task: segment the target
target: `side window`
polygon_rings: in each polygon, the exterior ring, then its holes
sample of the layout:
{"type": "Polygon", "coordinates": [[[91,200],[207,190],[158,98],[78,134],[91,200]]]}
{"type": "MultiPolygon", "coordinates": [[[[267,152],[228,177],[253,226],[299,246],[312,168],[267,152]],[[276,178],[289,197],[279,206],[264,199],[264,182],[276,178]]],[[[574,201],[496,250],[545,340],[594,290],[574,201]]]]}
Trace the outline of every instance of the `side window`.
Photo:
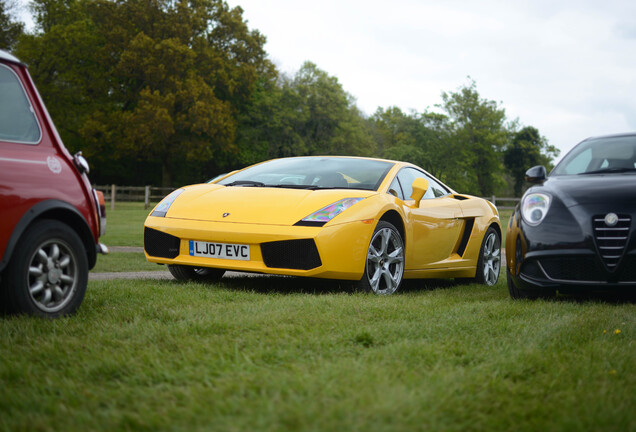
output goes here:
{"type": "Polygon", "coordinates": [[[409,199],[412,194],[412,183],[417,178],[425,178],[429,183],[429,187],[424,195],[423,199],[431,199],[445,196],[451,193],[443,186],[433,178],[418,170],[411,168],[404,168],[398,173],[397,177],[402,187],[404,199],[409,199]]]}
{"type": "Polygon", "coordinates": [[[20,82],[16,74],[9,68],[0,64],[0,141],[6,141],[30,144],[37,144],[40,140],[41,132],[32,107],[20,82]]]}
{"type": "Polygon", "coordinates": [[[426,176],[429,182],[429,190],[428,190],[426,195],[428,196],[429,192],[432,194],[431,198],[436,198],[445,196],[449,194],[450,192],[442,185],[434,179],[430,177],[426,176]]]}
{"type": "Polygon", "coordinates": [[[412,188],[412,184],[415,179],[419,177],[426,177],[423,173],[414,169],[410,168],[404,168],[398,173],[397,177],[402,187],[403,195],[405,200],[409,200],[413,192],[412,188]]]}
{"type": "Polygon", "coordinates": [[[393,195],[402,200],[405,200],[404,195],[398,179],[397,176],[395,177],[389,188],[388,193],[393,195]]]}

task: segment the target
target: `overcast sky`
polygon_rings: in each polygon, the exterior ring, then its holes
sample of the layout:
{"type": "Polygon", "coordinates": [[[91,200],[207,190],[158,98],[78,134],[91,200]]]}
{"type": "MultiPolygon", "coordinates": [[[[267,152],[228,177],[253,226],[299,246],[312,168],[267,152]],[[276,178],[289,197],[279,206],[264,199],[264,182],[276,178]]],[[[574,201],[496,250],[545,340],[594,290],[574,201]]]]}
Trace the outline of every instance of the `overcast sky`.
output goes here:
{"type": "Polygon", "coordinates": [[[267,38],[266,51],[281,71],[293,75],[307,59],[339,80],[345,90],[356,98],[358,107],[370,116],[379,107],[396,106],[407,112],[413,110],[421,112],[440,103],[442,91],[454,91],[469,82],[467,75],[475,80],[481,97],[501,103],[509,119],[518,118],[522,124],[534,126],[554,145],[564,152],[583,139],[595,135],[636,130],[636,0],[585,0],[569,1],[547,0],[508,1],[350,0],[228,0],[229,6],[241,6],[250,29],[257,29],[267,38]]]}

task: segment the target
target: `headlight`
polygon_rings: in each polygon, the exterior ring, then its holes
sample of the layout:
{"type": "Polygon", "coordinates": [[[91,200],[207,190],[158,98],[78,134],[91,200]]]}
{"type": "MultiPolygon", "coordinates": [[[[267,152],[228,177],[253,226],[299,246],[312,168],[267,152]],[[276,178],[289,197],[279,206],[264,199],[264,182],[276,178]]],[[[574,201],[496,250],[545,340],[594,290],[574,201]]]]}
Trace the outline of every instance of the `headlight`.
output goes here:
{"type": "Polygon", "coordinates": [[[172,204],[181,193],[184,192],[184,189],[177,189],[164,198],[155,208],[152,212],[151,216],[161,217],[165,217],[168,210],[172,204]]]}
{"type": "Polygon", "coordinates": [[[551,198],[549,195],[540,193],[532,193],[524,196],[521,206],[521,214],[525,222],[533,226],[540,224],[546,216],[550,206],[551,198]]]}
{"type": "Polygon", "coordinates": [[[355,204],[365,198],[347,198],[336,202],[317,211],[309,215],[301,220],[301,222],[318,223],[324,224],[328,222],[339,214],[355,204]]]}

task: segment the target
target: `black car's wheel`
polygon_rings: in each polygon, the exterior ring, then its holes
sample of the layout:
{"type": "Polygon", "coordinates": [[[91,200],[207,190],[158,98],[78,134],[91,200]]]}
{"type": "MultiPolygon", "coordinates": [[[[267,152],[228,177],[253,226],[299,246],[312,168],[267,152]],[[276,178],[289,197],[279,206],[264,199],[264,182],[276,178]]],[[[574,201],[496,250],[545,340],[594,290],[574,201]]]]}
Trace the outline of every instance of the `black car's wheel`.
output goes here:
{"type": "Polygon", "coordinates": [[[7,312],[23,313],[47,317],[55,317],[74,313],[82,302],[86,289],[88,277],[88,263],[86,251],[80,238],[74,230],[65,224],[54,220],[42,220],[30,227],[19,241],[2,281],[2,294],[7,312]]]}
{"type": "Polygon", "coordinates": [[[182,281],[192,281],[211,282],[215,282],[221,279],[225,272],[225,270],[212,268],[180,265],[168,265],[168,269],[175,279],[182,281]]]}
{"type": "Polygon", "coordinates": [[[383,295],[387,295],[392,294],[398,290],[401,284],[403,276],[405,256],[403,239],[397,229],[391,223],[380,221],[376,227],[369,245],[367,254],[364,274],[359,283],[359,287],[368,292],[383,295]]]}
{"type": "Polygon", "coordinates": [[[490,286],[494,286],[498,281],[500,272],[501,258],[501,240],[497,231],[491,226],[486,232],[483,239],[477,264],[477,269],[475,277],[475,283],[484,284],[490,286]]]}
{"type": "Polygon", "coordinates": [[[540,298],[549,298],[554,297],[556,293],[555,289],[540,290],[522,289],[518,287],[514,282],[511,275],[509,270],[506,268],[507,274],[507,284],[509,292],[511,299],[516,299],[514,300],[523,299],[534,300],[540,298]]]}

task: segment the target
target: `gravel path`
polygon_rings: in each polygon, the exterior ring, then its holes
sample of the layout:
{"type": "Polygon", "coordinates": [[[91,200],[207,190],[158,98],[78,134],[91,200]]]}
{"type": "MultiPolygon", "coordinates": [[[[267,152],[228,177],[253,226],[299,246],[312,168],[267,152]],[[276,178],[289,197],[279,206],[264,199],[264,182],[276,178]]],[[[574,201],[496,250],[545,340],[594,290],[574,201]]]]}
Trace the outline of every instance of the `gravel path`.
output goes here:
{"type": "MultiPolygon", "coordinates": [[[[107,272],[101,273],[89,272],[89,280],[103,280],[126,279],[154,279],[158,280],[167,279],[173,279],[173,276],[167,271],[141,271],[139,272],[107,272]]],[[[266,277],[271,275],[264,274],[227,271],[226,272],[223,277],[225,278],[242,277],[266,277]]]]}

